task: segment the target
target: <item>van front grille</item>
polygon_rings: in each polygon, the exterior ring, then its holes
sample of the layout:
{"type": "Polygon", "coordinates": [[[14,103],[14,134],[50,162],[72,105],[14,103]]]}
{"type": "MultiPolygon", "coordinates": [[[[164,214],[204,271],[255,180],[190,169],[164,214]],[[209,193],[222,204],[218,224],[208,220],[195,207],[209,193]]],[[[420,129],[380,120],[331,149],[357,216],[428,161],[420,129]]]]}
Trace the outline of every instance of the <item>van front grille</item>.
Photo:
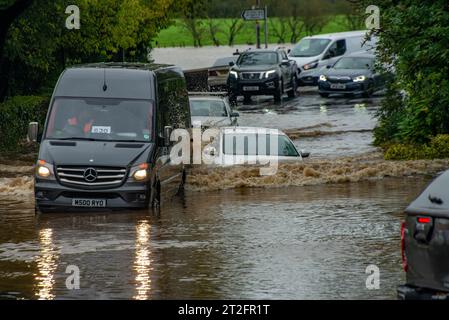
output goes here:
{"type": "Polygon", "coordinates": [[[125,179],[127,172],[126,168],[114,167],[96,167],[74,166],[58,166],[56,171],[60,182],[65,185],[79,187],[91,187],[98,188],[113,187],[121,185],[125,179]]]}

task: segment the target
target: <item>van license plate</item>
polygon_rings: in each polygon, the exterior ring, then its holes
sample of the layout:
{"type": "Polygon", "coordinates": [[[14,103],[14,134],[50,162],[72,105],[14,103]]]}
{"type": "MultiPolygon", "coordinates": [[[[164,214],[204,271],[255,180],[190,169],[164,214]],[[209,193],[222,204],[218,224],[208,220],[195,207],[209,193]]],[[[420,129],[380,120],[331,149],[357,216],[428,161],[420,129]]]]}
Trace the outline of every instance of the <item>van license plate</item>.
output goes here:
{"type": "Polygon", "coordinates": [[[243,89],[243,91],[258,91],[259,89],[259,87],[257,86],[244,86],[243,89]]]}
{"type": "Polygon", "coordinates": [[[106,206],[106,200],[100,199],[72,199],[72,206],[75,207],[95,208],[107,207],[106,206]]]}
{"type": "Polygon", "coordinates": [[[342,90],[346,89],[346,85],[344,84],[331,84],[331,89],[338,89],[342,90]]]}

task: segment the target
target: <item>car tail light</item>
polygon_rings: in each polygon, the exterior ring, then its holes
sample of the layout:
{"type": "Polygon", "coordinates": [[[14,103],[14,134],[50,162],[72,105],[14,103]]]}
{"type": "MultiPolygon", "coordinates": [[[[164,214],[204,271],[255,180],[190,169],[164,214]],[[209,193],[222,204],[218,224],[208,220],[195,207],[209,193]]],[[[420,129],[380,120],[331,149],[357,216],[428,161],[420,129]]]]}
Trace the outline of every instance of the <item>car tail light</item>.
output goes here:
{"type": "Polygon", "coordinates": [[[404,220],[401,225],[401,252],[403,269],[406,273],[408,269],[408,266],[406,254],[405,249],[406,251],[405,244],[405,228],[406,224],[404,220]]]}
{"type": "Polygon", "coordinates": [[[425,224],[427,224],[431,222],[431,221],[430,217],[418,217],[418,223],[425,224]]]}
{"type": "Polygon", "coordinates": [[[209,71],[209,76],[218,76],[218,73],[215,71],[209,71]]]}

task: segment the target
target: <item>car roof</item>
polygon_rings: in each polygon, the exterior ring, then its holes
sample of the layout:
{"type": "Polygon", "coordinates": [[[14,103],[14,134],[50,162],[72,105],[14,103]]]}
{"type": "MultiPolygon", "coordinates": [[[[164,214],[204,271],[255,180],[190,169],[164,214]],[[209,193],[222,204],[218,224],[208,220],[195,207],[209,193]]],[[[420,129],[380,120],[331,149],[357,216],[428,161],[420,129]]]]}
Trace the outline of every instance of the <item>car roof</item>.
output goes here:
{"type": "Polygon", "coordinates": [[[241,55],[248,53],[276,53],[280,51],[285,51],[285,49],[281,48],[277,48],[275,49],[249,49],[245,51],[241,52],[241,55]]]}
{"type": "Polygon", "coordinates": [[[193,100],[197,100],[214,101],[223,101],[224,99],[224,97],[218,96],[204,96],[196,95],[192,95],[188,97],[190,98],[188,99],[193,100]]]}
{"type": "Polygon", "coordinates": [[[354,52],[356,53],[352,53],[345,56],[343,57],[356,58],[368,58],[375,59],[376,57],[375,55],[368,52],[354,52]]]}
{"type": "Polygon", "coordinates": [[[238,126],[240,127],[223,127],[219,129],[225,134],[255,134],[260,132],[261,131],[266,131],[274,135],[281,135],[285,136],[287,135],[283,132],[277,129],[272,128],[254,127],[242,127],[238,126]]]}
{"type": "Polygon", "coordinates": [[[360,30],[360,31],[340,32],[336,33],[332,33],[316,35],[305,37],[305,39],[318,39],[322,38],[335,39],[345,38],[356,37],[364,36],[367,34],[368,30],[360,30]]]}

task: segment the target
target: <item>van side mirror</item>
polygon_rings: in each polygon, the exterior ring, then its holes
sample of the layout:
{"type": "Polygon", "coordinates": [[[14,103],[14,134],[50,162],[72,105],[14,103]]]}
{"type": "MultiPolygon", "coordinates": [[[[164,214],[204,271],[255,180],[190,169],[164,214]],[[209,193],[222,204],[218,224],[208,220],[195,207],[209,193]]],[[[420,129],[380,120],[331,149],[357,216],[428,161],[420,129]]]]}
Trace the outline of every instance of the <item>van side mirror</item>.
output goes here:
{"type": "Polygon", "coordinates": [[[291,49],[288,49],[287,53],[290,54],[291,53],[291,49]]]}
{"type": "Polygon", "coordinates": [[[290,64],[290,60],[282,60],[281,65],[285,66],[289,66],[290,64]]]}
{"type": "Polygon", "coordinates": [[[332,67],[332,65],[327,65],[326,67],[327,69],[331,69],[332,67]]]}
{"type": "Polygon", "coordinates": [[[232,112],[230,116],[232,117],[230,118],[236,118],[240,116],[241,115],[237,112],[232,112]]]}
{"type": "Polygon", "coordinates": [[[28,137],[28,142],[35,142],[33,143],[39,142],[41,142],[37,140],[40,140],[38,136],[38,128],[39,126],[37,122],[33,122],[29,123],[27,138],[28,137]]]}
{"type": "Polygon", "coordinates": [[[169,126],[165,126],[164,129],[164,144],[167,148],[168,147],[171,145],[171,140],[170,140],[172,132],[173,132],[173,127],[169,126]]]}
{"type": "Polygon", "coordinates": [[[232,67],[236,64],[232,61],[230,63],[229,61],[229,66],[232,67]]]}

